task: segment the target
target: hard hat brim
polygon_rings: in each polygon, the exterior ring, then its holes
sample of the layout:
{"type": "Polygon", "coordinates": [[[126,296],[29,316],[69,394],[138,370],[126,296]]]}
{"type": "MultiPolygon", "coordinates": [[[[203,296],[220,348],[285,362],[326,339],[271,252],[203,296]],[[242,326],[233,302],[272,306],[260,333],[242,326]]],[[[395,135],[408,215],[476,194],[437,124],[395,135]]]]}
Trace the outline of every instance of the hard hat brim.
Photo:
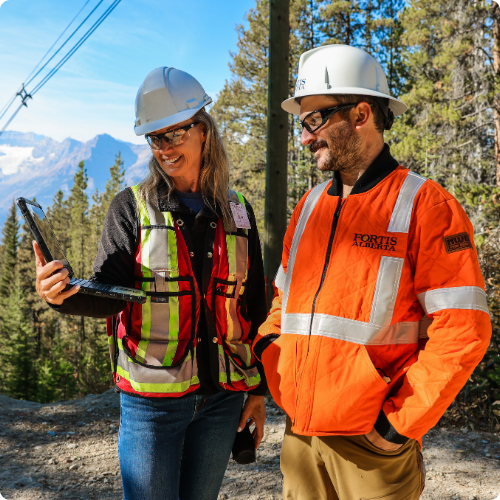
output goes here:
{"type": "Polygon", "coordinates": [[[353,87],[346,87],[344,88],[335,88],[335,91],[331,93],[326,92],[322,90],[315,92],[308,92],[301,95],[296,95],[282,102],[281,106],[283,110],[291,114],[300,115],[300,105],[296,99],[316,95],[333,95],[343,94],[366,95],[377,97],[385,98],[389,99],[389,108],[393,111],[395,118],[407,111],[408,107],[404,103],[393,97],[386,94],[368,89],[364,89],[361,93],[359,88],[353,87]]]}
{"type": "Polygon", "coordinates": [[[137,136],[143,135],[145,134],[181,123],[191,118],[201,109],[211,103],[213,99],[209,98],[207,100],[197,107],[188,109],[175,114],[153,122],[145,123],[139,126],[134,127],[134,131],[137,136]]]}

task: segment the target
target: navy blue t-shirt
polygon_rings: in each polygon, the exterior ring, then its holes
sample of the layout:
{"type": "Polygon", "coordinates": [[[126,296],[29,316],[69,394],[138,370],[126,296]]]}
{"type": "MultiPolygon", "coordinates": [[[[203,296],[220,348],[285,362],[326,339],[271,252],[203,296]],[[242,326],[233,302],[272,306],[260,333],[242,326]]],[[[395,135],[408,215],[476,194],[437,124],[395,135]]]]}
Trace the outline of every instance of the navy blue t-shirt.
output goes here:
{"type": "Polygon", "coordinates": [[[204,204],[201,192],[197,192],[191,193],[181,192],[176,190],[176,194],[181,202],[186,206],[191,209],[196,213],[197,213],[203,208],[204,204]]]}

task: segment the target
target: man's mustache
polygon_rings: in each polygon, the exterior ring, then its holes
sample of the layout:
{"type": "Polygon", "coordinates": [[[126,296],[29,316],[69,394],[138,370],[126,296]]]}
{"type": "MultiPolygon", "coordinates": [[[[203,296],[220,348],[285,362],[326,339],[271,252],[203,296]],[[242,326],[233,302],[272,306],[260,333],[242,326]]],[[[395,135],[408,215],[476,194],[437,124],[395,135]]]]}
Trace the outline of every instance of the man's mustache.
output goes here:
{"type": "Polygon", "coordinates": [[[323,147],[327,147],[328,149],[328,145],[326,141],[322,139],[318,140],[309,145],[309,148],[312,153],[314,153],[323,147]]]}

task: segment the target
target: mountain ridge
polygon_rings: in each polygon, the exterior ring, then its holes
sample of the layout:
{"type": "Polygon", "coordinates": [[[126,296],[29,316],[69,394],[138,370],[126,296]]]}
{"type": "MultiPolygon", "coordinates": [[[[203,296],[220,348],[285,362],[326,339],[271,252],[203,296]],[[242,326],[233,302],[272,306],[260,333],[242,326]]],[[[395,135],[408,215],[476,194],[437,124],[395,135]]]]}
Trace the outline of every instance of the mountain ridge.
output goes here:
{"type": "Polygon", "coordinates": [[[108,134],[100,134],[86,142],[78,141],[69,137],[59,142],[49,137],[30,132],[26,133],[10,131],[0,136],[0,225],[3,226],[13,199],[21,196],[30,199],[35,197],[44,208],[52,204],[53,197],[59,189],[63,190],[66,198],[69,194],[74,174],[80,161],[84,161],[89,180],[87,192],[89,196],[97,189],[102,192],[109,177],[109,168],[115,163],[116,155],[120,152],[124,164],[126,185],[133,185],[142,179],[146,173],[150,154],[150,146],[133,144],[114,138],[108,134]]]}

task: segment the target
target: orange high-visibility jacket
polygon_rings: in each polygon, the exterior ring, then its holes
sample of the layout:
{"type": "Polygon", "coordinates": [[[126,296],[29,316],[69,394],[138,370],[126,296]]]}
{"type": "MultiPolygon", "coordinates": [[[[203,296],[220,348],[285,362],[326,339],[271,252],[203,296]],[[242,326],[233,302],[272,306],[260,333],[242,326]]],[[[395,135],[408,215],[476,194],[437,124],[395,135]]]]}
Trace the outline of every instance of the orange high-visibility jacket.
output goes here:
{"type": "Polygon", "coordinates": [[[437,423],[484,355],[491,335],[491,326],[482,277],[474,244],[472,225],[458,202],[439,185],[404,168],[392,159],[386,145],[383,156],[390,159],[381,175],[369,167],[346,200],[339,197],[342,187],[336,178],[318,186],[306,194],[295,209],[285,236],[282,264],[275,281],[276,294],[267,320],[261,327],[253,345],[256,356],[262,360],[272,396],[292,420],[292,432],[303,435],[356,435],[368,433],[374,427],[389,441],[403,442],[408,438],[419,439],[437,423]]]}

